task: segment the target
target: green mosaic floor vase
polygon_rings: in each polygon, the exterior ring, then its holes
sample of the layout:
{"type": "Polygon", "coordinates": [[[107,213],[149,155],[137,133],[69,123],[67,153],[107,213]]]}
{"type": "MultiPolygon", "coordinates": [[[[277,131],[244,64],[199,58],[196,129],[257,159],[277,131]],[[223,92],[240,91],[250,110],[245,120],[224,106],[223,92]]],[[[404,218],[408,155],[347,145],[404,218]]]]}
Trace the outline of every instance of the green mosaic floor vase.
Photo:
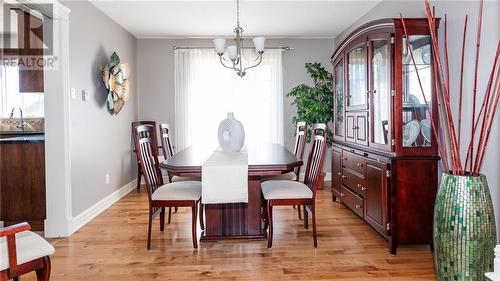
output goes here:
{"type": "Polygon", "coordinates": [[[493,252],[496,242],[496,230],[492,203],[487,181],[485,176],[457,176],[443,173],[436,200],[434,215],[434,226],[433,230],[434,248],[434,257],[437,280],[442,281],[458,281],[467,280],[474,281],[487,280],[483,273],[492,271],[494,257],[493,252]]]}

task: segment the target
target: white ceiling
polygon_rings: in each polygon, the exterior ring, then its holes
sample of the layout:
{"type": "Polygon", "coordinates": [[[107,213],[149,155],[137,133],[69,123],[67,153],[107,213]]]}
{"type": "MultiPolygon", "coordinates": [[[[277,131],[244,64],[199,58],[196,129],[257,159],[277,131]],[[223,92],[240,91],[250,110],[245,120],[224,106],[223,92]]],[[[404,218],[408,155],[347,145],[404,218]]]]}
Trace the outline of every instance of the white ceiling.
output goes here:
{"type": "MultiPolygon", "coordinates": [[[[130,32],[137,37],[204,37],[233,36],[232,31],[236,24],[236,0],[207,0],[203,1],[183,0],[157,0],[153,1],[131,0],[122,1],[96,0],[90,0],[95,6],[130,32]]],[[[333,38],[378,4],[382,0],[319,0],[286,1],[282,0],[241,0],[240,7],[240,18],[241,26],[245,29],[244,36],[288,37],[333,38]]]]}

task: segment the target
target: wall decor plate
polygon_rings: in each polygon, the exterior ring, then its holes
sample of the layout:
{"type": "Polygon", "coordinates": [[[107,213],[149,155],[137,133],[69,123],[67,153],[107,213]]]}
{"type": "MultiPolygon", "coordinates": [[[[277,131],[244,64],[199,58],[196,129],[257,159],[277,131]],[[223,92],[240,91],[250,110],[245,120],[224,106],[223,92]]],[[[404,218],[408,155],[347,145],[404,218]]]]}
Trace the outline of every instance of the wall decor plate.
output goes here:
{"type": "Polygon", "coordinates": [[[118,55],[114,52],[111,57],[110,62],[102,67],[100,77],[104,84],[107,90],[107,96],[106,101],[108,109],[114,114],[118,114],[122,109],[125,103],[129,98],[130,93],[129,86],[130,88],[129,79],[131,71],[129,64],[125,63],[120,63],[120,59],[118,55]]]}

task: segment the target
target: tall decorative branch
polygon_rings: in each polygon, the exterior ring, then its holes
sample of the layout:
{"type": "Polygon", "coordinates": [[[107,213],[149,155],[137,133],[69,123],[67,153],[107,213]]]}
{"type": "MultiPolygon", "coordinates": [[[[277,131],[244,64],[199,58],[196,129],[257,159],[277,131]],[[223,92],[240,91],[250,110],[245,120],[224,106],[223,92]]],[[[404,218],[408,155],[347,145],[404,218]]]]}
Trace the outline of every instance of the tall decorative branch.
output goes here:
{"type": "MultiPolygon", "coordinates": [[[[480,172],[500,98],[500,40],[498,43],[486,89],[480,110],[476,115],[476,109],[478,82],[478,74],[482,21],[483,1],[480,2],[474,71],[474,82],[472,96],[472,124],[470,134],[470,140],[467,147],[467,154],[465,158],[465,163],[462,163],[460,154],[463,90],[466,33],[468,21],[468,16],[465,17],[461,57],[459,105],[458,120],[458,140],[456,135],[453,116],[451,112],[450,78],[447,36],[447,15],[445,15],[445,38],[444,51],[446,68],[443,67],[437,36],[434,7],[431,11],[429,0],[424,0],[432,46],[433,58],[432,65],[434,76],[434,92],[437,96],[436,99],[438,106],[439,118],[433,118],[429,108],[427,107],[428,113],[431,117],[433,131],[436,136],[439,152],[441,156],[445,170],[450,171],[455,175],[464,175],[469,174],[477,176],[480,172]],[[475,138],[479,139],[476,145],[475,138]],[[442,130],[438,131],[441,126],[442,130]]],[[[415,68],[420,88],[425,102],[427,103],[417,66],[415,62],[412,45],[408,44],[407,48],[411,55],[412,62],[415,68]]],[[[409,38],[403,16],[401,15],[405,36],[409,38]]]]}

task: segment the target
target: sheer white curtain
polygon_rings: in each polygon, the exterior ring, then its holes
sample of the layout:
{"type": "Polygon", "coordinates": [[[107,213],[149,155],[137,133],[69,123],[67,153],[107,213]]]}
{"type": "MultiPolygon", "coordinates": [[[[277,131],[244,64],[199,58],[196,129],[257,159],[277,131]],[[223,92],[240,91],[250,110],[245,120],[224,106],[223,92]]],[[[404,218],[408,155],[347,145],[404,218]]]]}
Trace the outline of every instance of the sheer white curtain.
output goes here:
{"type": "MultiPolygon", "coordinates": [[[[227,112],[234,112],[235,118],[241,121],[244,125],[246,137],[245,143],[249,145],[255,145],[267,143],[276,143],[283,144],[283,92],[282,69],[282,50],[266,50],[261,65],[248,71],[245,77],[241,78],[233,71],[225,68],[220,64],[218,56],[211,49],[175,50],[175,135],[177,151],[190,146],[209,150],[218,147],[217,132],[219,122],[226,118],[227,112]]],[[[254,57],[253,51],[246,52],[248,58],[254,57]]]]}

